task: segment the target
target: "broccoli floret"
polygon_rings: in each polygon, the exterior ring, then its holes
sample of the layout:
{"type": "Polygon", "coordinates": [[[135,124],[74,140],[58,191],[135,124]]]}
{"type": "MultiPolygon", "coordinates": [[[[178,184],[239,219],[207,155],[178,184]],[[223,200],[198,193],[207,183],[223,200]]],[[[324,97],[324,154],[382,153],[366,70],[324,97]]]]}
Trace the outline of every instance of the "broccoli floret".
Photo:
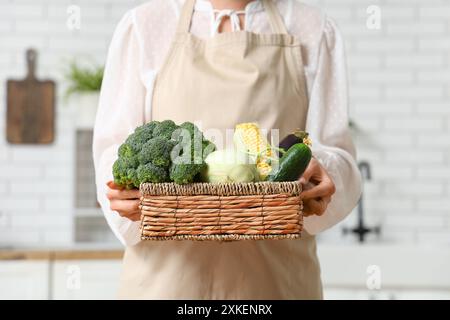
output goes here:
{"type": "Polygon", "coordinates": [[[173,132],[179,127],[171,120],[164,120],[156,125],[153,130],[153,137],[163,137],[169,141],[172,137],[173,132]]]}
{"type": "Polygon", "coordinates": [[[151,163],[148,163],[144,165],[140,165],[136,171],[138,180],[142,183],[149,182],[154,183],[158,183],[165,182],[169,180],[169,178],[167,170],[161,167],[155,165],[151,163]]]}
{"type": "Polygon", "coordinates": [[[210,141],[205,138],[203,134],[198,127],[194,124],[190,122],[185,122],[180,125],[179,129],[174,132],[174,137],[177,142],[177,146],[174,150],[178,156],[183,156],[184,161],[189,158],[192,163],[201,164],[206,158],[208,154],[215,150],[215,145],[210,141]],[[188,155],[185,154],[188,149],[187,145],[191,146],[190,147],[190,154],[188,155]]]}
{"type": "Polygon", "coordinates": [[[138,134],[133,134],[129,136],[125,142],[125,143],[129,145],[132,151],[136,154],[140,152],[144,143],[152,138],[151,134],[145,133],[146,132],[142,132],[138,134]]]}
{"type": "Polygon", "coordinates": [[[190,122],[184,122],[184,123],[180,125],[180,128],[188,130],[190,134],[192,141],[194,141],[193,146],[193,150],[199,150],[195,148],[200,148],[201,146],[201,150],[202,160],[206,159],[207,155],[212,152],[216,150],[216,145],[204,137],[203,133],[200,130],[196,125],[190,122]]]}
{"type": "Polygon", "coordinates": [[[199,128],[194,124],[190,122],[183,122],[179,127],[188,131],[191,137],[192,138],[197,137],[195,138],[203,139],[203,135],[199,128]]]}
{"type": "Polygon", "coordinates": [[[145,164],[150,162],[155,165],[167,168],[171,162],[170,155],[171,151],[175,144],[174,142],[163,137],[159,136],[151,139],[144,144],[138,156],[139,164],[145,164]]]}
{"type": "Polygon", "coordinates": [[[207,156],[211,153],[216,150],[216,148],[215,144],[210,141],[206,139],[205,138],[202,142],[202,154],[203,160],[205,160],[207,156]]]}
{"type": "Polygon", "coordinates": [[[120,158],[116,160],[113,165],[113,172],[114,182],[119,185],[122,185],[123,183],[123,177],[127,176],[126,175],[126,168],[120,158]]]}
{"type": "Polygon", "coordinates": [[[124,186],[128,189],[132,189],[134,187],[138,187],[139,183],[137,177],[136,170],[129,166],[128,162],[122,158],[118,158],[113,165],[113,173],[114,181],[117,185],[124,186]]]}
{"type": "Polygon", "coordinates": [[[144,144],[153,137],[153,132],[154,128],[158,126],[160,122],[156,121],[152,121],[148,123],[136,128],[133,134],[132,134],[127,138],[126,142],[130,147],[132,151],[136,154],[140,152],[144,144]]]}
{"type": "Polygon", "coordinates": [[[138,154],[132,146],[128,143],[123,143],[119,148],[118,152],[119,158],[121,158],[127,165],[127,167],[135,168],[139,165],[138,160],[138,154]]]}
{"type": "Polygon", "coordinates": [[[129,143],[124,143],[119,147],[118,151],[118,155],[121,157],[129,157],[135,154],[135,153],[132,149],[129,143]]]}
{"type": "Polygon", "coordinates": [[[129,180],[128,189],[137,188],[139,188],[140,184],[137,173],[137,169],[129,168],[127,171],[127,177],[129,180]]]}
{"type": "Polygon", "coordinates": [[[145,124],[141,126],[136,128],[134,132],[135,134],[139,134],[138,135],[143,133],[147,135],[149,134],[152,135],[154,128],[160,124],[160,122],[158,121],[152,121],[150,122],[145,124]]]}
{"type": "Polygon", "coordinates": [[[184,184],[191,183],[195,181],[197,176],[202,170],[206,164],[186,164],[182,163],[180,164],[172,164],[170,168],[170,179],[178,184],[184,184]]]}

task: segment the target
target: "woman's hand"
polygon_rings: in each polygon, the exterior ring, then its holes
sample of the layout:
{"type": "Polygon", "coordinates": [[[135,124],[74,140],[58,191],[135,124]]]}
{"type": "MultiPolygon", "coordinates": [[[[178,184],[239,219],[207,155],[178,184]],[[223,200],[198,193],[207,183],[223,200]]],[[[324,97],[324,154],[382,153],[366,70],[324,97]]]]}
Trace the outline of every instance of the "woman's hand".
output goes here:
{"type": "Polygon", "coordinates": [[[118,212],[120,216],[127,218],[133,221],[137,221],[140,220],[141,213],[139,208],[140,204],[140,191],[137,189],[127,190],[117,186],[114,182],[110,181],[107,184],[108,188],[107,197],[110,202],[110,206],[111,210],[118,212]]]}
{"type": "Polygon", "coordinates": [[[307,168],[301,178],[300,181],[304,187],[309,181],[314,185],[311,189],[306,189],[300,194],[303,201],[304,211],[304,216],[315,215],[322,216],[331,200],[331,196],[335,193],[335,185],[328,173],[316,159],[312,158],[307,168]]]}

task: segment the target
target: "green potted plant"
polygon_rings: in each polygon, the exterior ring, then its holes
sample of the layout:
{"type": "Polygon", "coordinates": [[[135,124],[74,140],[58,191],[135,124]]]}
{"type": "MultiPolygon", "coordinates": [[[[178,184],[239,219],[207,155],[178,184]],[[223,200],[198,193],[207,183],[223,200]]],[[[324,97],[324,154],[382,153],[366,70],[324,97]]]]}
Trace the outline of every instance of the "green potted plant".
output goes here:
{"type": "Polygon", "coordinates": [[[92,65],[88,66],[81,66],[75,62],[71,62],[68,69],[65,74],[65,78],[68,84],[65,96],[70,105],[74,107],[76,114],[76,124],[78,129],[90,129],[94,126],[103,76],[104,68],[101,66],[92,65]]]}

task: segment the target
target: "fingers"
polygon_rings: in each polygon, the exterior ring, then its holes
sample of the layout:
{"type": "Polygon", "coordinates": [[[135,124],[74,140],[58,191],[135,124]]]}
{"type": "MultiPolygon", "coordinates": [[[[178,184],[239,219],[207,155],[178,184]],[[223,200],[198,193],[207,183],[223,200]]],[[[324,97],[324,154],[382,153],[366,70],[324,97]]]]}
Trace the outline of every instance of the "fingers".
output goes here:
{"type": "Polygon", "coordinates": [[[114,211],[122,212],[126,212],[130,214],[134,214],[139,211],[140,201],[138,200],[113,200],[111,201],[110,202],[110,209],[114,211]]]}
{"type": "Polygon", "coordinates": [[[317,215],[320,216],[325,212],[331,200],[330,196],[320,198],[316,199],[311,199],[304,201],[303,206],[303,212],[305,216],[317,215]]]}
{"type": "Polygon", "coordinates": [[[141,213],[139,212],[135,213],[134,213],[130,215],[126,216],[124,216],[130,220],[135,221],[139,221],[141,218],[141,213]]]}
{"type": "Polygon", "coordinates": [[[117,212],[120,216],[124,217],[133,221],[139,221],[141,216],[140,207],[140,191],[137,189],[128,190],[121,187],[117,185],[112,181],[107,182],[108,189],[107,193],[107,197],[110,201],[110,209],[117,212]]]}
{"type": "Polygon", "coordinates": [[[107,185],[110,189],[121,190],[124,188],[117,185],[112,181],[109,181],[106,183],[107,185]]]}
{"type": "Polygon", "coordinates": [[[127,189],[119,190],[113,189],[109,189],[107,193],[107,198],[110,200],[122,200],[135,199],[139,199],[140,197],[140,191],[137,189],[125,190],[127,189]]]}
{"type": "Polygon", "coordinates": [[[309,181],[316,170],[317,166],[316,161],[318,160],[312,159],[311,160],[309,164],[305,171],[300,178],[300,182],[303,184],[305,184],[309,181]]]}
{"type": "Polygon", "coordinates": [[[139,221],[141,217],[140,205],[140,201],[138,200],[114,200],[110,201],[110,206],[111,210],[115,211],[121,216],[133,221],[139,221]]]}
{"type": "Polygon", "coordinates": [[[141,218],[141,212],[129,212],[117,211],[120,216],[128,219],[132,221],[139,221],[141,218]]]}
{"type": "Polygon", "coordinates": [[[303,211],[305,216],[318,215],[322,215],[324,210],[323,209],[320,201],[314,199],[310,199],[310,200],[304,202],[303,207],[304,207],[303,211]]]}
{"type": "Polygon", "coordinates": [[[325,175],[320,183],[310,189],[306,190],[303,191],[300,196],[304,200],[322,197],[329,196],[331,196],[335,191],[335,186],[332,180],[326,175],[325,175]]]}

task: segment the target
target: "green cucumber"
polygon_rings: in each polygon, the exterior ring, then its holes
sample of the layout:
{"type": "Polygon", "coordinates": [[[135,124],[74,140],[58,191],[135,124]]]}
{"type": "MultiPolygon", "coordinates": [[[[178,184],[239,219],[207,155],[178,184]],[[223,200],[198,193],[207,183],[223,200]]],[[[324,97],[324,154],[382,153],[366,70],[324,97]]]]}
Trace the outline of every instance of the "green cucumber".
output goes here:
{"type": "Polygon", "coordinates": [[[290,147],[286,153],[281,157],[277,171],[270,175],[268,180],[273,182],[290,181],[294,181],[300,178],[306,169],[311,159],[312,155],[311,150],[307,144],[301,143],[297,143],[290,147]]]}

